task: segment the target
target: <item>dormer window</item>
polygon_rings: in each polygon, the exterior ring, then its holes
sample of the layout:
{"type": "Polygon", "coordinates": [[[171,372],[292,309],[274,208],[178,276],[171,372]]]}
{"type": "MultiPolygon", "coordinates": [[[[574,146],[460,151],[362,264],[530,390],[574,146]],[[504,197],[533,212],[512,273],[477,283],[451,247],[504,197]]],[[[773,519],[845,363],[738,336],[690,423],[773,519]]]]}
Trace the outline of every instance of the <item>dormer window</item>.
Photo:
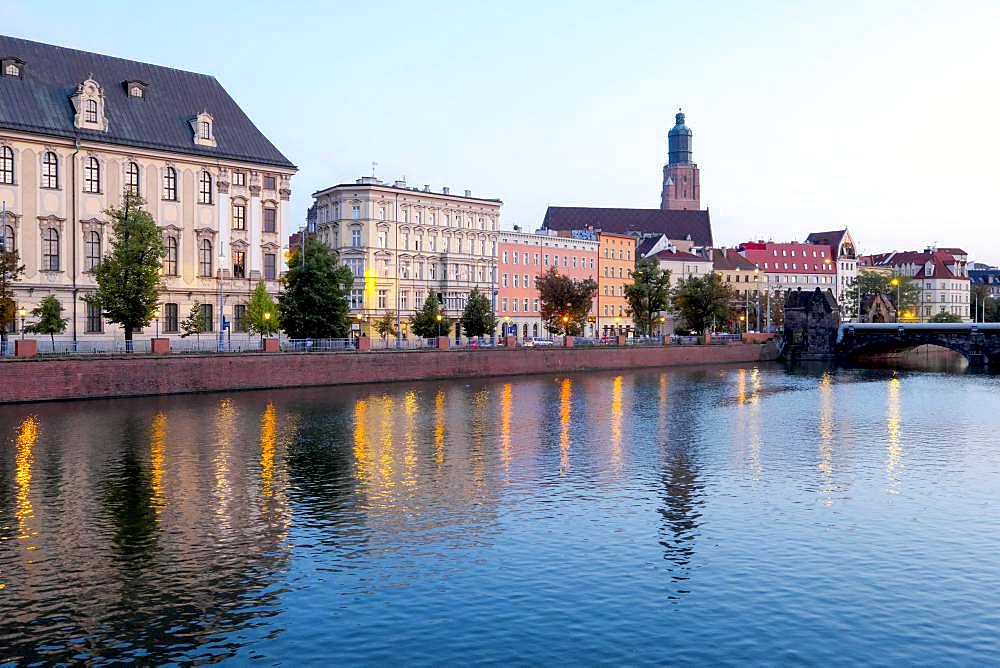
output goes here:
{"type": "Polygon", "coordinates": [[[0,59],[0,72],[3,76],[10,77],[22,78],[23,74],[24,62],[17,58],[11,57],[0,59]]]}
{"type": "Polygon", "coordinates": [[[96,100],[86,100],[86,106],[85,119],[87,123],[91,123],[96,124],[98,119],[98,106],[96,100]]]}
{"type": "Polygon", "coordinates": [[[214,134],[214,119],[207,111],[203,111],[190,121],[191,126],[194,134],[194,142],[198,145],[215,147],[217,145],[214,134]]]}
{"type": "Polygon", "coordinates": [[[148,85],[146,82],[139,80],[125,80],[123,85],[127,93],[130,98],[136,98],[140,99],[144,98],[145,90],[148,85]]]}
{"type": "Polygon", "coordinates": [[[76,93],[72,96],[71,101],[76,111],[74,126],[81,129],[100,131],[107,131],[108,123],[104,108],[105,100],[101,86],[94,79],[87,79],[78,86],[76,93]]]}
{"type": "Polygon", "coordinates": [[[18,77],[20,76],[20,68],[16,64],[12,63],[8,63],[4,68],[4,72],[5,76],[18,77]]]}

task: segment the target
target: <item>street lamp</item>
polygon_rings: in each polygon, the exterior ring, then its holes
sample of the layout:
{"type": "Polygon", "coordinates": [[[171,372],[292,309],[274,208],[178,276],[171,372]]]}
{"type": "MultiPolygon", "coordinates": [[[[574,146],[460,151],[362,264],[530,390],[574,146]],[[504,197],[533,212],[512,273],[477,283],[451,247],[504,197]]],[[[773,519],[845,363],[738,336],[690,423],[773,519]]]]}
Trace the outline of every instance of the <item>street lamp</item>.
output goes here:
{"type": "Polygon", "coordinates": [[[901,283],[898,277],[893,277],[890,281],[890,285],[896,288],[897,296],[896,304],[895,305],[897,313],[897,322],[899,321],[900,305],[900,285],[901,283]]]}
{"type": "Polygon", "coordinates": [[[23,307],[19,309],[18,314],[21,319],[21,339],[24,340],[24,335],[25,319],[28,312],[23,307]]]}
{"type": "Polygon", "coordinates": [[[435,318],[437,322],[438,333],[438,337],[442,336],[441,335],[441,326],[442,316],[439,312],[435,317],[435,318]]]}
{"type": "Polygon", "coordinates": [[[756,300],[756,331],[760,332],[761,327],[760,316],[760,300],[759,281],[760,277],[759,268],[755,268],[754,273],[754,285],[756,300]]]}
{"type": "MultiPolygon", "coordinates": [[[[742,326],[743,326],[745,331],[746,314],[740,314],[739,318],[741,325],[742,326]]],[[[739,333],[739,332],[740,331],[736,332],[739,333]]]]}

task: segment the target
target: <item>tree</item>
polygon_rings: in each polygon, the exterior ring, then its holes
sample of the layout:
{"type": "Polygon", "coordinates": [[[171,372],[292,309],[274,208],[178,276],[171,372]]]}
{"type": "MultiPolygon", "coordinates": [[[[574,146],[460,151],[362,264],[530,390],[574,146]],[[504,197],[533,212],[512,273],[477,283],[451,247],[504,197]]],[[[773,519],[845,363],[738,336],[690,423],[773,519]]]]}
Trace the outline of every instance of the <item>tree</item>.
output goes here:
{"type": "Polygon", "coordinates": [[[654,258],[642,258],[637,261],[634,271],[630,272],[633,282],[624,287],[624,294],[629,304],[629,308],[638,333],[643,334],[653,334],[657,314],[668,309],[670,305],[670,289],[671,271],[660,268],[658,261],[654,258]]]}
{"type": "Polygon", "coordinates": [[[192,305],[191,309],[187,318],[180,323],[181,337],[184,338],[191,335],[195,335],[200,344],[200,333],[207,331],[207,322],[203,305],[196,300],[192,305]]]}
{"type": "Polygon", "coordinates": [[[434,295],[429,293],[422,306],[410,319],[411,329],[416,336],[423,338],[430,338],[438,336],[440,331],[447,332],[450,324],[445,316],[440,304],[434,295]],[[437,316],[441,316],[440,321],[437,316]]]}
{"type": "Polygon", "coordinates": [[[859,304],[865,304],[867,300],[879,294],[886,296],[899,313],[909,310],[917,312],[920,299],[920,288],[909,276],[895,276],[869,270],[861,270],[851,286],[845,294],[846,303],[840,305],[844,316],[848,318],[858,318],[857,309],[859,304]],[[893,285],[893,281],[898,281],[899,285],[893,285]]]}
{"type": "Polygon", "coordinates": [[[948,312],[938,312],[929,318],[927,322],[934,323],[958,323],[962,322],[961,316],[948,312]]]}
{"type": "Polygon", "coordinates": [[[729,319],[734,290],[723,282],[718,274],[712,273],[701,277],[692,277],[681,281],[674,293],[672,301],[674,311],[684,319],[686,326],[700,334],[713,325],[725,322],[729,319]]]}
{"type": "Polygon", "coordinates": [[[575,281],[560,273],[553,267],[536,278],[536,287],[539,291],[541,306],[541,317],[548,331],[559,334],[572,335],[582,334],[586,320],[592,308],[593,300],[597,292],[597,283],[591,278],[575,281]]]}
{"type": "Polygon", "coordinates": [[[62,318],[63,306],[55,296],[51,294],[44,298],[38,307],[32,309],[31,314],[36,320],[33,324],[24,328],[26,332],[41,334],[49,334],[54,350],[54,335],[63,333],[66,329],[68,318],[62,318]]]}
{"type": "Polygon", "coordinates": [[[247,305],[245,320],[248,332],[260,334],[262,341],[265,336],[270,336],[279,330],[279,317],[278,310],[271,296],[267,293],[265,284],[262,279],[257,285],[247,305]]]}
{"type": "Polygon", "coordinates": [[[14,285],[19,279],[25,268],[20,262],[17,250],[8,250],[3,247],[3,228],[0,224],[0,355],[6,350],[7,336],[7,329],[12,323],[16,323],[17,307],[14,298],[14,285]]]}
{"type": "Polygon", "coordinates": [[[497,322],[490,300],[486,295],[480,292],[477,288],[473,288],[468,297],[460,322],[463,332],[469,337],[479,337],[495,331],[497,322]]]}
{"type": "Polygon", "coordinates": [[[289,337],[294,339],[315,338],[345,338],[350,328],[348,297],[354,281],[353,273],[350,268],[339,262],[339,256],[322,241],[314,237],[307,237],[305,244],[304,262],[301,248],[294,249],[289,259],[289,269],[282,278],[283,291],[279,297],[278,312],[282,326],[289,337]]]}
{"type": "Polygon", "coordinates": [[[84,298],[87,303],[97,306],[109,321],[120,324],[124,329],[127,351],[132,352],[133,331],[147,326],[154,317],[159,298],[161,264],[165,253],[163,241],[159,229],[150,214],[141,208],[146,202],[131,189],[125,189],[121,208],[112,207],[105,211],[112,224],[112,236],[109,253],[93,268],[97,288],[94,293],[84,298]]]}
{"type": "Polygon", "coordinates": [[[374,322],[373,326],[376,332],[385,340],[389,336],[394,336],[397,334],[396,323],[396,315],[394,311],[388,311],[374,322]]]}
{"type": "Polygon", "coordinates": [[[969,314],[974,322],[981,320],[985,322],[990,310],[989,304],[991,297],[989,286],[982,283],[976,283],[971,285],[969,301],[969,314]]]}

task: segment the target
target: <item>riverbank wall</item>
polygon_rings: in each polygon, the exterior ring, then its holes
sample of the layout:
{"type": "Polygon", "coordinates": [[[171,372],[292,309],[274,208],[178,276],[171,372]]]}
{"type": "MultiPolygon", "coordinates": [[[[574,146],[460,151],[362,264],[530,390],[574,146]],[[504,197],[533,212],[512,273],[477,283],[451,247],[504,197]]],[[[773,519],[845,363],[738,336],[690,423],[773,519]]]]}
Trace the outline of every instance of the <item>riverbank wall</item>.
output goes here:
{"type": "Polygon", "coordinates": [[[186,393],[356,384],[386,382],[625,369],[651,367],[746,363],[776,360],[777,354],[773,344],[736,344],[724,345],[599,347],[589,348],[559,348],[393,351],[309,353],[181,355],[177,354],[80,358],[34,358],[0,362],[0,403],[48,401],[94,398],[111,398],[186,393]]]}

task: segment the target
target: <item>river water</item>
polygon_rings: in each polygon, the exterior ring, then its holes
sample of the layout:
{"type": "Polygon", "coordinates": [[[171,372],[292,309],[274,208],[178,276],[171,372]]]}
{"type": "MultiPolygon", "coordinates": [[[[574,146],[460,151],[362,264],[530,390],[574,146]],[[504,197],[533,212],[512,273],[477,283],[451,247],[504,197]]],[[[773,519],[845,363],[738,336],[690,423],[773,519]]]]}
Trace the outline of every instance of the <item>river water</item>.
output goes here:
{"type": "Polygon", "coordinates": [[[797,371],[766,365],[543,376],[0,407],[0,662],[107,661],[329,664],[530,663],[998,663],[1000,650],[1000,379],[988,375],[877,370],[797,371]]]}

